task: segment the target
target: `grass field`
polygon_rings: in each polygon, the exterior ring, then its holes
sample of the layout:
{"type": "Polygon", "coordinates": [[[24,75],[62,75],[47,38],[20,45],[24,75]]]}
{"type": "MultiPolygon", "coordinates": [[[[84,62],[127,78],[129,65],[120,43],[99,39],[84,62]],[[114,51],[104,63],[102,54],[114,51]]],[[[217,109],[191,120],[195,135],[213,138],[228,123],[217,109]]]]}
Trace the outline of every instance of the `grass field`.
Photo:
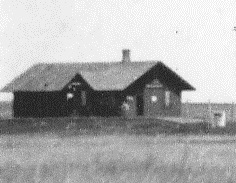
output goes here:
{"type": "Polygon", "coordinates": [[[172,136],[118,135],[108,135],[92,136],[87,135],[64,137],[56,135],[46,135],[4,135],[0,136],[0,178],[1,182],[15,182],[20,183],[24,182],[57,183],[64,182],[68,183],[77,182],[83,183],[121,182],[128,183],[132,182],[137,183],[171,182],[196,183],[200,182],[213,183],[227,183],[236,182],[236,137],[232,136],[172,136]]]}

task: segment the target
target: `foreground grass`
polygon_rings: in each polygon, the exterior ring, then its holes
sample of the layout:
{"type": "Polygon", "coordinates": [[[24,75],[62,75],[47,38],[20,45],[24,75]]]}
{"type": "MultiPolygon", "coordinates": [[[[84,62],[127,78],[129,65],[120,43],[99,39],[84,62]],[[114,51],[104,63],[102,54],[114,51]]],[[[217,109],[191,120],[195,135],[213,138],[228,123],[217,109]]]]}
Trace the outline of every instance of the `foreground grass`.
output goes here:
{"type": "Polygon", "coordinates": [[[166,137],[162,136],[151,137],[143,136],[112,135],[108,136],[92,136],[62,137],[55,135],[48,135],[28,136],[24,135],[16,136],[5,136],[0,136],[0,178],[1,182],[19,182],[41,183],[45,182],[56,183],[65,182],[69,183],[76,182],[88,183],[103,182],[121,182],[128,183],[132,182],[136,183],[141,182],[150,183],[155,182],[177,182],[192,183],[203,182],[225,183],[236,182],[236,153],[235,149],[236,145],[236,137],[202,136],[182,136],[177,137],[173,136],[166,137]]]}

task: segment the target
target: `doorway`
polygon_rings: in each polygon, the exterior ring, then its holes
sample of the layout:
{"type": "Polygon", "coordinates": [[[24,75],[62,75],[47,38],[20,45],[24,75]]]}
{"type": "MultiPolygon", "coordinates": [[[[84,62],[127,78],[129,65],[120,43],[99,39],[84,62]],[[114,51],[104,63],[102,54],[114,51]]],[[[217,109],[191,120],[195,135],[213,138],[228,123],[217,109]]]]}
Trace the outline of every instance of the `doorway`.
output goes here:
{"type": "Polygon", "coordinates": [[[138,116],[142,116],[144,113],[144,102],[143,95],[137,95],[137,114],[138,116]]]}

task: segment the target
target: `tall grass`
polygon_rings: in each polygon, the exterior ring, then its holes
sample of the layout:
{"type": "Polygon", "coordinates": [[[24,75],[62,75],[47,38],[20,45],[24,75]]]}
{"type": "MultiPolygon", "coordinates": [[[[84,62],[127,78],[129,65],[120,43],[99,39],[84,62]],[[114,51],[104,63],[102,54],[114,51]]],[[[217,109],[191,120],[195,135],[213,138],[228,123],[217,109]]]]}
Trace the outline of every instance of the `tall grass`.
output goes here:
{"type": "Polygon", "coordinates": [[[185,136],[171,136],[167,137],[161,136],[150,137],[146,136],[125,135],[121,136],[117,135],[66,137],[60,137],[56,135],[50,135],[26,136],[28,135],[8,136],[0,136],[0,182],[19,182],[42,183],[46,182],[55,183],[65,182],[70,183],[74,182],[95,183],[99,182],[150,183],[182,182],[187,183],[208,182],[228,182],[236,182],[236,155],[235,150],[236,144],[232,142],[235,137],[207,137],[185,136]],[[225,143],[219,143],[223,139],[225,143]],[[227,139],[232,141],[227,143],[227,139]]]}

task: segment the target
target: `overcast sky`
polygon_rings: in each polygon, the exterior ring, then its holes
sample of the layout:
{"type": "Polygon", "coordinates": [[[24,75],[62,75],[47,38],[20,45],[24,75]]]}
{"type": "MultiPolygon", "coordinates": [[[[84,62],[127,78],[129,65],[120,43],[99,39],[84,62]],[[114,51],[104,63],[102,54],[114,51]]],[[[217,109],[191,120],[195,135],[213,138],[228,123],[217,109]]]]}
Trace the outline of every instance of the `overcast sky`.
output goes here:
{"type": "Polygon", "coordinates": [[[199,102],[210,101],[215,102],[236,102],[236,31],[232,31],[236,23],[236,0],[230,0],[161,0],[48,0],[0,0],[0,89],[6,84],[33,64],[39,62],[72,62],[109,61],[120,61],[122,57],[121,50],[128,47],[131,51],[131,57],[132,61],[144,60],[160,60],[171,68],[196,88],[196,92],[183,92],[183,101],[189,100],[199,102]]]}

